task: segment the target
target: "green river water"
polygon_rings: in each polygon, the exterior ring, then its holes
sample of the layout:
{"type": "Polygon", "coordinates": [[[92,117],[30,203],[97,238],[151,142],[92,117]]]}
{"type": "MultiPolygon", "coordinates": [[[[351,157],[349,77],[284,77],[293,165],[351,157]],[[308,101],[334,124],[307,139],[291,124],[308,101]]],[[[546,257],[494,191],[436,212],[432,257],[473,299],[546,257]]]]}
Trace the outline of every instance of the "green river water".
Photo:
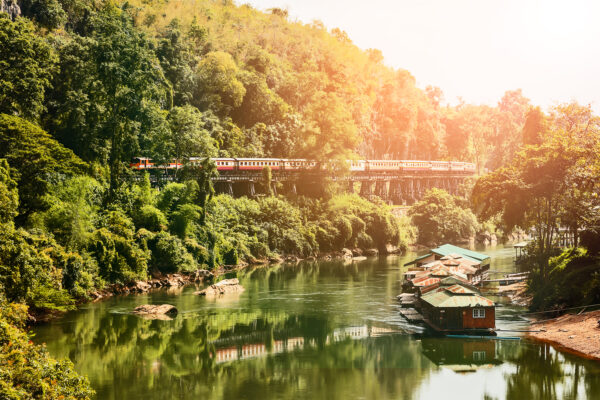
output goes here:
{"type": "MultiPolygon", "coordinates": [[[[253,268],[237,274],[246,291],[216,300],[206,299],[193,294],[197,287],[156,291],[149,294],[115,297],[101,302],[88,304],[56,321],[34,328],[36,342],[45,343],[53,356],[70,358],[79,372],[88,376],[100,399],[397,399],[600,399],[600,364],[558,351],[551,346],[526,340],[486,340],[435,338],[402,319],[395,297],[400,291],[404,263],[416,256],[410,254],[400,257],[375,258],[352,263],[320,262],[253,268]],[[149,320],[129,314],[135,306],[146,303],[175,305],[181,313],[172,320],[149,320]]],[[[523,330],[528,325],[519,315],[524,310],[506,304],[497,308],[497,328],[523,330]]],[[[513,249],[499,246],[481,250],[492,256],[492,270],[513,271],[513,249]]]]}

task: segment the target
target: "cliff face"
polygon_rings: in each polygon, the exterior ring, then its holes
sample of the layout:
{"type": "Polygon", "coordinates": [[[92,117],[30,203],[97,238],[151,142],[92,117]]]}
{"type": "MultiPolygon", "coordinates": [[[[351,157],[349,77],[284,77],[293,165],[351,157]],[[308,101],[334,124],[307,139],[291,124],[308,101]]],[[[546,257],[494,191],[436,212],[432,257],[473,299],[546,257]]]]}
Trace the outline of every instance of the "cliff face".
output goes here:
{"type": "Polygon", "coordinates": [[[16,17],[21,15],[21,10],[19,6],[16,1],[17,0],[0,0],[0,12],[4,12],[8,13],[11,18],[11,19],[15,19],[16,17]]]}

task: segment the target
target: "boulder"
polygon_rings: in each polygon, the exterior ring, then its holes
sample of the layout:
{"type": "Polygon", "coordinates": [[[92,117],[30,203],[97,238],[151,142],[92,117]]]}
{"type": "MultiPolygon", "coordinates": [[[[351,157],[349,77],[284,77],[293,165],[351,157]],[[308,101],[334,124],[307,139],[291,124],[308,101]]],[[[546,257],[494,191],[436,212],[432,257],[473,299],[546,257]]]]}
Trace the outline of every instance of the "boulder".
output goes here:
{"type": "Polygon", "coordinates": [[[193,276],[195,281],[201,281],[208,282],[213,280],[214,278],[214,274],[208,270],[204,269],[200,269],[195,272],[193,276]]]}
{"type": "Polygon", "coordinates": [[[351,250],[347,248],[343,248],[341,251],[343,259],[344,258],[352,258],[353,256],[352,250],[351,250]]]}
{"type": "Polygon", "coordinates": [[[373,248],[371,249],[367,249],[364,254],[367,256],[378,256],[379,252],[377,249],[373,248]]]}
{"type": "Polygon", "coordinates": [[[144,281],[138,281],[134,282],[131,288],[131,290],[135,292],[142,293],[149,291],[152,287],[153,286],[149,283],[144,281]]]}
{"type": "Polygon", "coordinates": [[[363,256],[363,252],[362,249],[358,248],[354,248],[353,250],[352,248],[352,253],[354,257],[359,257],[363,256]]]}
{"type": "Polygon", "coordinates": [[[179,313],[176,307],[172,305],[166,304],[160,305],[143,305],[136,307],[133,311],[134,314],[143,315],[173,315],[179,313]]]}
{"type": "Polygon", "coordinates": [[[244,291],[244,288],[239,284],[239,280],[236,278],[231,279],[226,279],[211,285],[204,289],[194,293],[198,295],[209,296],[218,296],[232,293],[236,293],[244,291]]]}

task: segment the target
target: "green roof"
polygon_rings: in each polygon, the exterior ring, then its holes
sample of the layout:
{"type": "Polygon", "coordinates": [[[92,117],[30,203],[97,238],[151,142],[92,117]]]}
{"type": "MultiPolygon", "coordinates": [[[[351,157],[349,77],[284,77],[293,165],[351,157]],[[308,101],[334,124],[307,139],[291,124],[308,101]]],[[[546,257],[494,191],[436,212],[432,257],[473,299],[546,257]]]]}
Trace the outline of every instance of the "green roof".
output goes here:
{"type": "Polygon", "coordinates": [[[404,264],[404,266],[406,266],[417,263],[417,262],[430,256],[431,256],[432,253],[427,253],[427,254],[420,256],[413,260],[409,262],[404,264]]]}
{"type": "Polygon", "coordinates": [[[452,245],[448,244],[443,245],[431,250],[431,252],[441,256],[447,256],[456,253],[461,255],[466,258],[479,263],[490,258],[489,256],[484,254],[473,251],[452,245]]]}
{"type": "Polygon", "coordinates": [[[454,294],[446,290],[444,290],[437,292],[431,292],[426,294],[421,297],[421,301],[428,303],[435,307],[446,308],[479,307],[490,307],[494,306],[494,302],[482,296],[475,294],[454,294]]]}
{"type": "Polygon", "coordinates": [[[438,255],[442,257],[447,256],[453,254],[459,254],[464,257],[464,258],[479,264],[483,263],[485,261],[491,258],[487,255],[466,249],[452,245],[448,244],[443,245],[431,250],[430,252],[421,256],[403,265],[406,266],[413,264],[434,254],[438,255]]]}

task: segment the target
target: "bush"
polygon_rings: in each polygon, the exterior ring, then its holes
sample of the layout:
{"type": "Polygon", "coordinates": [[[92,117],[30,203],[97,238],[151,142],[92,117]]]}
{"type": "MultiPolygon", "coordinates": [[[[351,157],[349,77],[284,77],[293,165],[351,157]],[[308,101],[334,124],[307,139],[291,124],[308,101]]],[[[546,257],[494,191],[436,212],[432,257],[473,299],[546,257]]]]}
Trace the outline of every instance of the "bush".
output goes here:
{"type": "Polygon", "coordinates": [[[4,297],[0,295],[0,398],[8,400],[35,399],[63,399],[84,400],[91,399],[94,393],[89,384],[88,380],[76,373],[72,364],[69,360],[62,360],[58,361],[49,356],[45,348],[32,343],[29,336],[23,331],[27,310],[25,306],[7,303],[4,297]]]}
{"type": "Polygon", "coordinates": [[[134,215],[134,222],[138,229],[143,228],[153,232],[161,231],[166,229],[168,224],[167,219],[163,213],[157,208],[151,205],[143,205],[134,215]]]}
{"type": "Polygon", "coordinates": [[[73,301],[67,291],[62,288],[62,276],[61,271],[47,252],[49,239],[45,237],[29,233],[22,229],[17,230],[10,224],[2,224],[0,228],[0,286],[9,302],[21,302],[40,309],[64,310],[72,307],[73,301]]]}
{"type": "Polygon", "coordinates": [[[171,273],[183,271],[193,271],[197,269],[197,263],[179,238],[166,232],[159,232],[149,243],[149,247],[152,253],[150,264],[151,267],[163,273],[171,273]]]}
{"type": "Polygon", "coordinates": [[[132,281],[146,278],[147,268],[147,261],[150,255],[139,247],[132,238],[117,235],[104,227],[95,231],[88,245],[88,250],[93,257],[97,260],[99,274],[101,278],[111,283],[127,283],[132,281]]]}
{"type": "Polygon", "coordinates": [[[461,208],[454,197],[444,190],[435,188],[427,191],[423,199],[411,207],[408,214],[411,218],[413,223],[418,228],[418,234],[419,242],[423,244],[438,244],[442,242],[455,242],[465,240],[475,235],[478,229],[479,224],[471,209],[461,208]]]}

